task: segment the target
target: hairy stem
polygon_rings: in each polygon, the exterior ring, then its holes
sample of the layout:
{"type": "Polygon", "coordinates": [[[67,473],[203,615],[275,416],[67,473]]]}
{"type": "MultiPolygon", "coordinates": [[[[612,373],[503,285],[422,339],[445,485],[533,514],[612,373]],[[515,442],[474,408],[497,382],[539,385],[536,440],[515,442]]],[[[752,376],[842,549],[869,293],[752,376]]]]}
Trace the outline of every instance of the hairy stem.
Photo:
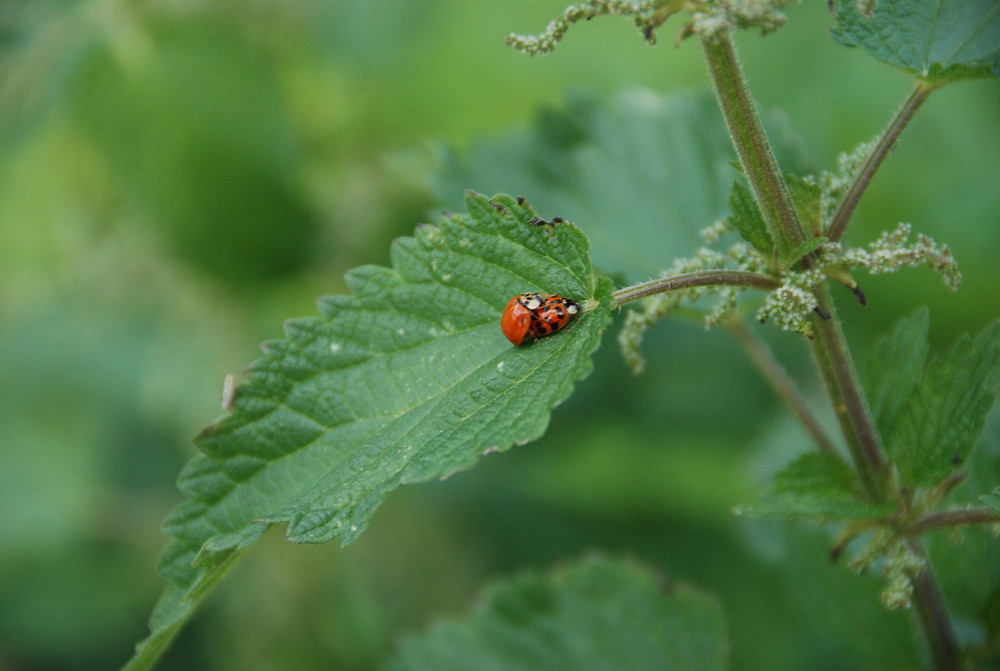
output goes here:
{"type": "Polygon", "coordinates": [[[728,326],[757,367],[782,399],[789,407],[822,451],[836,452],[836,445],[824,430],[815,416],[809,408],[801,392],[767,345],[760,338],[756,337],[742,320],[732,320],[728,326]]]}
{"type": "Polygon", "coordinates": [[[919,81],[888,126],[858,172],[831,220],[826,235],[830,241],[837,241],[841,239],[857,205],[882,162],[893,149],[900,135],[909,123],[918,109],[941,83],[930,83],[919,81]]]}
{"type": "MultiPolygon", "coordinates": [[[[756,111],[729,33],[724,31],[701,40],[723,114],[738,156],[772,236],[786,251],[803,243],[806,237],[756,111]]],[[[827,387],[861,481],[870,499],[877,501],[884,500],[887,468],[878,438],[827,289],[824,284],[817,291],[821,316],[814,320],[816,337],[811,341],[814,354],[827,387]]]]}
{"type": "Polygon", "coordinates": [[[909,527],[909,532],[916,535],[921,535],[938,529],[977,524],[1000,524],[1000,513],[987,508],[975,508],[971,509],[944,511],[927,515],[919,519],[909,527]]]}
{"type": "Polygon", "coordinates": [[[880,438],[875,427],[843,334],[828,287],[823,283],[815,291],[821,310],[826,314],[827,318],[817,316],[813,321],[815,337],[810,341],[814,356],[829,393],[834,409],[862,484],[869,498],[874,501],[885,501],[888,470],[882,451],[880,438]]]}
{"type": "Polygon", "coordinates": [[[765,133],[747,85],[741,65],[735,53],[731,35],[727,30],[701,39],[703,49],[723,115],[738,157],[759,207],[771,238],[776,242],[779,252],[787,252],[803,244],[807,238],[765,133]]]}
{"type": "Polygon", "coordinates": [[[929,564],[922,544],[917,540],[910,539],[909,545],[914,554],[925,561],[925,567],[912,577],[914,590],[913,594],[916,613],[921,623],[936,668],[940,671],[957,671],[961,668],[959,646],[953,630],[946,602],[929,564]]]}
{"type": "MultiPolygon", "coordinates": [[[[807,235],[795,209],[753,103],[728,30],[701,37],[701,43],[725,121],[741,164],[780,258],[806,241],[807,235]]],[[[819,304],[813,319],[814,338],[810,341],[814,356],[828,391],[860,481],[868,498],[876,503],[889,499],[890,475],[880,440],[847,347],[828,287],[822,284],[814,290],[819,304]]],[[[939,671],[954,671],[959,667],[959,650],[944,599],[929,564],[913,575],[914,599],[920,623],[939,671]]],[[[828,232],[831,241],[838,239],[871,178],[915,112],[933,89],[934,85],[920,84],[888,129],[851,187],[828,232]]],[[[920,540],[911,539],[910,544],[915,555],[926,558],[920,540]]],[[[810,256],[802,260],[809,266],[810,256]]]]}
{"type": "Polygon", "coordinates": [[[781,284],[770,276],[744,271],[717,269],[691,272],[648,281],[618,290],[613,295],[613,308],[619,307],[627,303],[657,294],[696,287],[717,285],[726,286],[746,286],[768,290],[777,288],[781,284]]]}

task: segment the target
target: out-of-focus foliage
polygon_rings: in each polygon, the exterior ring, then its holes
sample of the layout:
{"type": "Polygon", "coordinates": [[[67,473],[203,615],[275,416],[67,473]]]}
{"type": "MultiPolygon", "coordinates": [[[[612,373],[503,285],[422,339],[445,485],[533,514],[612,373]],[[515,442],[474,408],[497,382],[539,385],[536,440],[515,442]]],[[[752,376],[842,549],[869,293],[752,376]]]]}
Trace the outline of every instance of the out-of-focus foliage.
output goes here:
{"type": "Polygon", "coordinates": [[[671,259],[670,249],[690,250],[700,245],[699,230],[724,215],[726,194],[736,172],[730,164],[730,143],[714,98],[708,90],[700,95],[659,96],[645,89],[632,89],[604,101],[597,93],[576,91],[569,94],[564,109],[548,109],[534,124],[478,143],[474,150],[462,156],[447,155],[437,186],[438,197],[450,207],[461,207],[462,188],[507,181],[515,193],[536,193],[531,202],[538,208],[586,224],[585,229],[591,239],[595,266],[630,283],[643,281],[661,272],[671,259]]]}
{"type": "Polygon", "coordinates": [[[717,601],[685,585],[675,585],[642,565],[599,557],[587,557],[544,575],[523,574],[488,588],[470,617],[451,622],[441,622],[422,636],[406,638],[400,645],[400,655],[385,667],[387,671],[464,671],[471,668],[483,671],[573,669],[584,671],[645,671],[651,669],[673,669],[677,671],[721,671],[728,666],[725,616],[717,601]]]}
{"type": "MultiPolygon", "coordinates": [[[[341,292],[346,268],[388,261],[388,243],[435,208],[428,186],[436,157],[427,140],[445,140],[461,151],[478,137],[507,134],[544,108],[558,116],[568,88],[587,86],[606,93],[637,84],[665,90],[706,84],[696,45],[646,47],[625,20],[588,22],[554,56],[531,60],[502,46],[507,32],[533,30],[561,9],[561,3],[386,0],[212,2],[97,0],[9,0],[0,17],[0,667],[23,669],[114,668],[128,657],[161,584],[152,567],[166,542],[157,525],[180,499],[173,480],[193,450],[189,439],[216,416],[223,376],[257,357],[255,343],[279,335],[282,318],[313,313],[313,296],[341,292]]],[[[556,412],[548,437],[439,484],[403,489],[382,508],[365,537],[348,549],[293,547],[268,534],[163,661],[162,669],[367,669],[386,657],[399,633],[462,607],[489,575],[553,562],[591,547],[628,551],[718,595],[728,614],[736,669],[838,668],[835,639],[815,647],[796,612],[800,585],[764,557],[777,546],[730,515],[732,505],[750,499],[756,476],[805,443],[726,335],[670,322],[649,336],[645,377],[630,378],[613,347],[600,352],[594,376],[556,412]]],[[[926,105],[866,195],[851,235],[861,242],[902,219],[952,246],[967,280],[955,297],[924,272],[866,279],[867,310],[845,303],[842,316],[859,351],[914,305],[930,304],[932,343],[948,342],[995,319],[995,259],[1000,247],[996,194],[1000,189],[1000,91],[989,81],[948,85],[926,105]]],[[[818,167],[879,131],[910,86],[905,76],[833,41],[824,2],[789,7],[789,25],[765,39],[743,35],[740,50],[764,111],[782,108],[801,138],[818,167]]],[[[488,184],[468,186],[541,200],[521,180],[516,158],[488,184]]],[[[792,370],[804,370],[805,347],[792,336],[773,335],[775,346],[792,370]]],[[[814,559],[825,549],[805,541],[787,546],[814,559]]],[[[664,248],[663,265],[694,250],[664,248]]],[[[686,230],[667,233],[672,240],[692,239],[686,230]]]]}
{"type": "Polygon", "coordinates": [[[926,80],[941,79],[955,81],[967,78],[1000,76],[1000,14],[992,0],[940,0],[930,3],[907,0],[885,0],[867,5],[849,0],[837,0],[830,5],[840,24],[833,32],[837,40],[848,46],[860,46],[881,61],[908,71],[926,80]]]}

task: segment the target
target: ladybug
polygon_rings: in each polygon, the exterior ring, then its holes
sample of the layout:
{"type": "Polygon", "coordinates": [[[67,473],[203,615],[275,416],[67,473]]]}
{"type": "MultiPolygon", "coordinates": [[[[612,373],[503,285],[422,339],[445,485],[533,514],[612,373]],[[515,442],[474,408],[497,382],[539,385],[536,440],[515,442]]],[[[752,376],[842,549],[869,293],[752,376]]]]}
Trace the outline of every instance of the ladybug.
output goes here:
{"type": "Polygon", "coordinates": [[[545,298],[540,306],[532,312],[530,327],[530,333],[536,338],[544,337],[552,334],[566,326],[569,322],[579,311],[579,304],[560,295],[550,295],[545,298]]]}
{"type": "Polygon", "coordinates": [[[529,334],[533,312],[541,306],[544,300],[544,295],[537,293],[526,293],[512,298],[507,305],[501,316],[501,329],[505,336],[515,345],[521,345],[529,334]]]}
{"type": "Polygon", "coordinates": [[[517,295],[509,301],[501,317],[501,329],[506,337],[515,345],[522,345],[529,336],[538,338],[550,335],[564,327],[579,310],[579,305],[575,302],[558,295],[546,295],[536,292],[517,295]]]}

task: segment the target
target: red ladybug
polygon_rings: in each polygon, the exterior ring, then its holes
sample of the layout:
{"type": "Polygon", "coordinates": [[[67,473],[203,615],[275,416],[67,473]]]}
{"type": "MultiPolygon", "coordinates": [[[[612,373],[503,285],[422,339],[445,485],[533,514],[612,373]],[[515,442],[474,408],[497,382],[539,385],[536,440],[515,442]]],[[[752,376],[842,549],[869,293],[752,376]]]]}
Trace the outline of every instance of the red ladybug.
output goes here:
{"type": "Polygon", "coordinates": [[[544,337],[552,334],[566,326],[569,322],[579,311],[579,306],[576,302],[559,295],[550,295],[544,299],[540,307],[532,311],[532,317],[530,327],[530,333],[536,338],[544,337]]]}
{"type": "Polygon", "coordinates": [[[512,298],[507,305],[501,316],[501,329],[506,337],[515,345],[521,345],[529,333],[533,311],[537,309],[542,305],[544,298],[541,293],[526,293],[512,298]]]}
{"type": "Polygon", "coordinates": [[[501,317],[501,329],[506,337],[515,345],[522,345],[529,335],[535,338],[548,336],[564,327],[579,311],[579,306],[576,302],[558,295],[545,295],[535,292],[516,296],[509,301],[501,317]]]}

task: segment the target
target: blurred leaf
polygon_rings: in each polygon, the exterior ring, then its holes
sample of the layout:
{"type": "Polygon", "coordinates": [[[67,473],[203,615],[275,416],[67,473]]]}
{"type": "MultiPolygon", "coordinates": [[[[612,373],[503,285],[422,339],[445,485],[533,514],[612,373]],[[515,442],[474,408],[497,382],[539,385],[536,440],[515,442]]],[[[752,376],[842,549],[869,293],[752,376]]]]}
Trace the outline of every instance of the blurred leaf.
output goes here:
{"type": "Polygon", "coordinates": [[[960,531],[931,534],[926,537],[926,544],[935,573],[948,600],[949,611],[956,620],[963,622],[965,630],[978,640],[993,641],[994,656],[1000,649],[1000,577],[1000,551],[996,536],[988,527],[966,527],[960,531]]]}
{"type": "Polygon", "coordinates": [[[1000,322],[995,322],[974,339],[964,336],[956,343],[946,358],[935,358],[927,365],[923,376],[902,408],[887,441],[887,450],[907,483],[919,486],[934,486],[966,461],[983,428],[986,416],[993,405],[1000,380],[1000,322]]]}
{"type": "Polygon", "coordinates": [[[856,519],[881,517],[891,512],[891,507],[866,503],[857,484],[857,479],[851,467],[837,454],[817,451],[802,454],[776,475],[774,486],[755,503],[738,509],[739,513],[757,517],[803,517],[825,519],[856,519]]]}
{"type": "MultiPolygon", "coordinates": [[[[733,179],[733,150],[713,95],[674,93],[666,96],[635,88],[609,98],[593,92],[575,91],[568,94],[564,108],[547,111],[531,126],[476,144],[467,157],[448,152],[435,189],[443,205],[457,210],[456,195],[466,188],[489,192],[503,191],[528,196],[538,208],[580,223],[593,244],[594,266],[627,282],[640,282],[657,275],[677,258],[705,244],[698,233],[727,214],[733,179]]],[[[781,141],[776,148],[781,164],[803,168],[802,145],[793,141],[786,117],[771,115],[767,132],[781,141]]]]}
{"type": "Polygon", "coordinates": [[[817,655],[815,659],[835,659],[833,667],[864,671],[883,671],[887,669],[925,669],[922,663],[923,651],[912,629],[912,613],[903,609],[889,610],[882,605],[880,594],[884,586],[883,578],[874,571],[859,575],[832,561],[829,556],[833,542],[821,527],[803,522],[788,521],[782,523],[785,556],[781,566],[788,583],[789,594],[798,607],[796,611],[811,625],[810,645],[827,651],[826,655],[817,655]]]}
{"type": "MultiPolygon", "coordinates": [[[[988,525],[975,525],[959,529],[945,530],[924,536],[929,557],[948,602],[949,610],[956,622],[962,622],[967,639],[987,642],[973,654],[995,660],[1000,652],[1000,548],[995,531],[988,525]]],[[[960,507],[980,507],[985,503],[1000,509],[1000,448],[1000,405],[996,405],[989,415],[984,429],[969,460],[962,468],[969,475],[949,494],[949,504],[960,507]]]]}
{"type": "Polygon", "coordinates": [[[875,422],[882,436],[889,436],[898,414],[909,398],[914,387],[922,374],[929,347],[928,341],[929,311],[922,307],[910,317],[899,321],[891,333],[883,334],[875,344],[859,372],[875,422]]]}
{"type": "Polygon", "coordinates": [[[265,357],[247,370],[248,382],[237,387],[232,412],[203,431],[197,441],[204,454],[189,462],[178,483],[189,498],[170,515],[164,526],[174,540],[164,556],[160,572],[170,583],[151,620],[152,635],[140,649],[130,668],[143,668],[156,658],[203,596],[214,586],[240,551],[257,539],[269,525],[288,522],[287,539],[314,544],[339,538],[346,544],[360,535],[387,494],[401,484],[435,479],[472,466],[481,454],[537,439],[545,432],[551,408],[570,394],[573,383],[591,372],[591,356],[609,319],[610,283],[592,275],[587,239],[570,223],[537,226],[532,208],[504,195],[491,200],[470,193],[466,203],[471,216],[453,216],[397,241],[392,248],[393,269],[366,265],[347,274],[352,296],[326,297],[319,302],[322,317],[291,320],[286,326],[287,340],[265,343],[265,357]],[[566,331],[521,348],[512,347],[499,330],[499,314],[511,296],[526,291],[558,292],[583,302],[601,301],[566,331]]]}
{"type": "Polygon", "coordinates": [[[749,189],[741,181],[734,181],[729,199],[729,203],[732,213],[727,219],[727,223],[738,231],[741,236],[755,248],[767,254],[771,253],[773,249],[773,243],[768,232],[758,205],[749,189]]]}
{"type": "Polygon", "coordinates": [[[989,494],[981,496],[980,499],[989,506],[1000,512],[1000,486],[999,486],[989,494]]]}
{"type": "Polygon", "coordinates": [[[831,30],[835,39],[845,45],[862,47],[877,59],[912,73],[926,80],[957,80],[977,77],[1000,76],[1000,5],[994,0],[880,0],[866,3],[855,0],[835,0],[832,7],[839,25],[831,30]]]}
{"type": "MultiPolygon", "coordinates": [[[[285,277],[312,259],[320,221],[303,188],[302,131],[290,105],[282,60],[255,40],[252,12],[229,11],[215,3],[183,10],[170,4],[84,2],[32,2],[30,11],[11,11],[11,33],[0,45],[3,73],[0,82],[0,140],[13,146],[52,141],[46,137],[54,127],[67,134],[57,160],[85,164],[69,172],[58,162],[49,173],[71,172],[66,182],[45,180],[46,198],[59,203],[73,187],[115,214],[97,213],[102,224],[127,212],[127,219],[151,225],[184,261],[240,290],[285,277]]],[[[5,28],[6,15],[0,19],[0,32],[5,28]]]]}
{"type": "Polygon", "coordinates": [[[285,97],[272,61],[256,50],[240,32],[209,21],[156,21],[139,8],[130,8],[138,14],[107,19],[122,22],[122,36],[103,33],[75,63],[65,106],[76,127],[92,140],[110,166],[130,206],[159,225],[182,258],[205,272],[237,286],[282,277],[298,269],[309,257],[319,224],[296,180],[302,167],[290,115],[281,105],[285,97]],[[142,25],[142,37],[129,42],[130,20],[142,25]]]}
{"type": "Polygon", "coordinates": [[[663,585],[654,572],[632,562],[591,557],[544,575],[526,574],[491,587],[475,610],[463,619],[439,623],[422,636],[404,639],[398,656],[385,667],[390,671],[468,670],[487,671],[572,669],[582,671],[720,670],[727,668],[728,648],[725,618],[717,601],[683,585],[663,585]]]}
{"type": "Polygon", "coordinates": [[[31,307],[17,311],[0,310],[0,444],[5,445],[0,476],[0,604],[0,639],[9,642],[2,655],[20,668],[113,668],[137,636],[157,586],[150,584],[149,568],[162,541],[156,522],[177,492],[165,474],[177,473],[179,454],[195,428],[205,421],[204,400],[218,395],[216,372],[228,322],[208,295],[195,293],[182,274],[160,273],[162,260],[118,239],[86,257],[95,275],[114,277],[100,284],[74,268],[72,285],[58,294],[51,285],[35,291],[31,307]],[[212,340],[201,337],[205,329],[218,333],[212,340]],[[170,368],[166,375],[157,370],[161,364],[170,368]]]}
{"type": "Polygon", "coordinates": [[[714,100],[708,95],[660,95],[644,90],[633,90],[608,99],[578,91],[569,96],[564,109],[547,111],[532,127],[479,143],[466,158],[449,153],[436,190],[446,207],[456,208],[455,195],[467,188],[527,195],[538,208],[580,223],[593,243],[595,266],[633,281],[645,280],[669,266],[674,257],[702,244],[697,232],[723,216],[732,176],[732,150],[714,100]]]}

